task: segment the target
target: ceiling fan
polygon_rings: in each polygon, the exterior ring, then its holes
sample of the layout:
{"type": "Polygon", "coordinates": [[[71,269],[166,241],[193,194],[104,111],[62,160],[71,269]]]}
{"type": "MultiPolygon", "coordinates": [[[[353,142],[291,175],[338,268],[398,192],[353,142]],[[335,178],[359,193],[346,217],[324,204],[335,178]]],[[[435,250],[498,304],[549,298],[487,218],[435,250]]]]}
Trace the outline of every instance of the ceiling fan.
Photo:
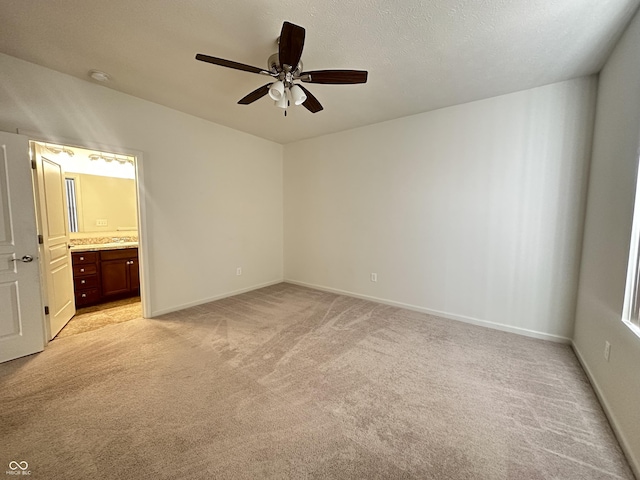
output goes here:
{"type": "Polygon", "coordinates": [[[276,106],[285,109],[289,106],[291,101],[296,105],[302,105],[312,113],[316,113],[324,109],[319,101],[304,87],[296,82],[327,84],[353,84],[366,83],[368,72],[356,70],[327,70],[303,71],[301,59],[305,36],[305,28],[285,21],[282,27],[281,34],[278,40],[278,52],[270,56],[268,60],[268,68],[264,69],[224,59],[201,54],[196,55],[197,60],[217,65],[253,73],[271,76],[275,81],[258,88],[239,100],[238,104],[248,105],[268,94],[274,101],[276,106]]]}

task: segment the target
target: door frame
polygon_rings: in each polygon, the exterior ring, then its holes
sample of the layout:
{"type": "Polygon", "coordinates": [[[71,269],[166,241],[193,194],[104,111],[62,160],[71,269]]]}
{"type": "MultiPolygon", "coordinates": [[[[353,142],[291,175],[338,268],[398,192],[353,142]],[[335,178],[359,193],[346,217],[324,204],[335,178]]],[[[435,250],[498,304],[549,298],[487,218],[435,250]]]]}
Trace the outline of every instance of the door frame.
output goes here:
{"type": "MultiPolygon", "coordinates": [[[[40,132],[23,129],[18,129],[18,134],[26,135],[30,141],[36,141],[76,147],[115,154],[131,156],[135,158],[135,181],[137,201],[138,236],[138,255],[140,278],[140,292],[143,318],[149,318],[151,313],[151,303],[149,283],[150,274],[149,269],[150,262],[148,261],[147,254],[149,245],[147,232],[146,197],[143,162],[143,152],[123,146],[113,145],[90,141],[73,139],[59,136],[46,135],[40,132]]],[[[45,297],[46,293],[41,277],[41,289],[45,297]]]]}

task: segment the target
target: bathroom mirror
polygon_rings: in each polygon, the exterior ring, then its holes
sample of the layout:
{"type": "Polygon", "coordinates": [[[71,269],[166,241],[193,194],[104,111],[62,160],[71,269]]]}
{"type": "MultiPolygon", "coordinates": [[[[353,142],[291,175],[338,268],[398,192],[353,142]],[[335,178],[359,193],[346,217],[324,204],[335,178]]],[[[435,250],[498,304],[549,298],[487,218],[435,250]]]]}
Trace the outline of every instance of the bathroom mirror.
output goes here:
{"type": "Polygon", "coordinates": [[[129,179],[79,173],[66,173],[65,176],[68,205],[68,219],[71,236],[75,233],[92,233],[121,232],[122,236],[137,235],[137,209],[135,180],[129,179]]]}

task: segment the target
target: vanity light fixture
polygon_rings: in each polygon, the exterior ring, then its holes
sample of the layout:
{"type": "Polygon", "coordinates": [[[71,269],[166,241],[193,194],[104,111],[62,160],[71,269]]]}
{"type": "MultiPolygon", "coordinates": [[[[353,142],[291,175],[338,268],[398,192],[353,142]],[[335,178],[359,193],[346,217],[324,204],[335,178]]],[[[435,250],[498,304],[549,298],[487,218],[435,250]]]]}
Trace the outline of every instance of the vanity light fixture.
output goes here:
{"type": "Polygon", "coordinates": [[[88,155],[89,159],[95,161],[102,160],[108,163],[116,161],[120,164],[124,164],[128,163],[132,165],[134,164],[134,160],[128,157],[119,157],[116,155],[111,155],[100,153],[95,153],[88,155]]]}
{"type": "Polygon", "coordinates": [[[39,145],[43,147],[49,152],[57,155],[63,153],[70,157],[74,157],[74,152],[68,148],[64,146],[58,145],[52,145],[45,143],[37,142],[39,145]]]}

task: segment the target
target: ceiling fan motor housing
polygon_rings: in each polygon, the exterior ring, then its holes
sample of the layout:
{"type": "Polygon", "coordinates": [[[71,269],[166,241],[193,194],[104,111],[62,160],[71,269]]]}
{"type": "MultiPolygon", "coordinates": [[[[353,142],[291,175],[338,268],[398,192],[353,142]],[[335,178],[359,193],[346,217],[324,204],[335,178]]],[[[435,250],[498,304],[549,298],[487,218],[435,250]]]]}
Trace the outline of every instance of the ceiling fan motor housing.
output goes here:
{"type": "MultiPolygon", "coordinates": [[[[282,70],[280,64],[278,51],[269,57],[267,62],[268,70],[273,74],[279,74],[282,70]]],[[[297,66],[292,72],[294,76],[299,76],[303,69],[303,64],[301,60],[297,66]]]]}

